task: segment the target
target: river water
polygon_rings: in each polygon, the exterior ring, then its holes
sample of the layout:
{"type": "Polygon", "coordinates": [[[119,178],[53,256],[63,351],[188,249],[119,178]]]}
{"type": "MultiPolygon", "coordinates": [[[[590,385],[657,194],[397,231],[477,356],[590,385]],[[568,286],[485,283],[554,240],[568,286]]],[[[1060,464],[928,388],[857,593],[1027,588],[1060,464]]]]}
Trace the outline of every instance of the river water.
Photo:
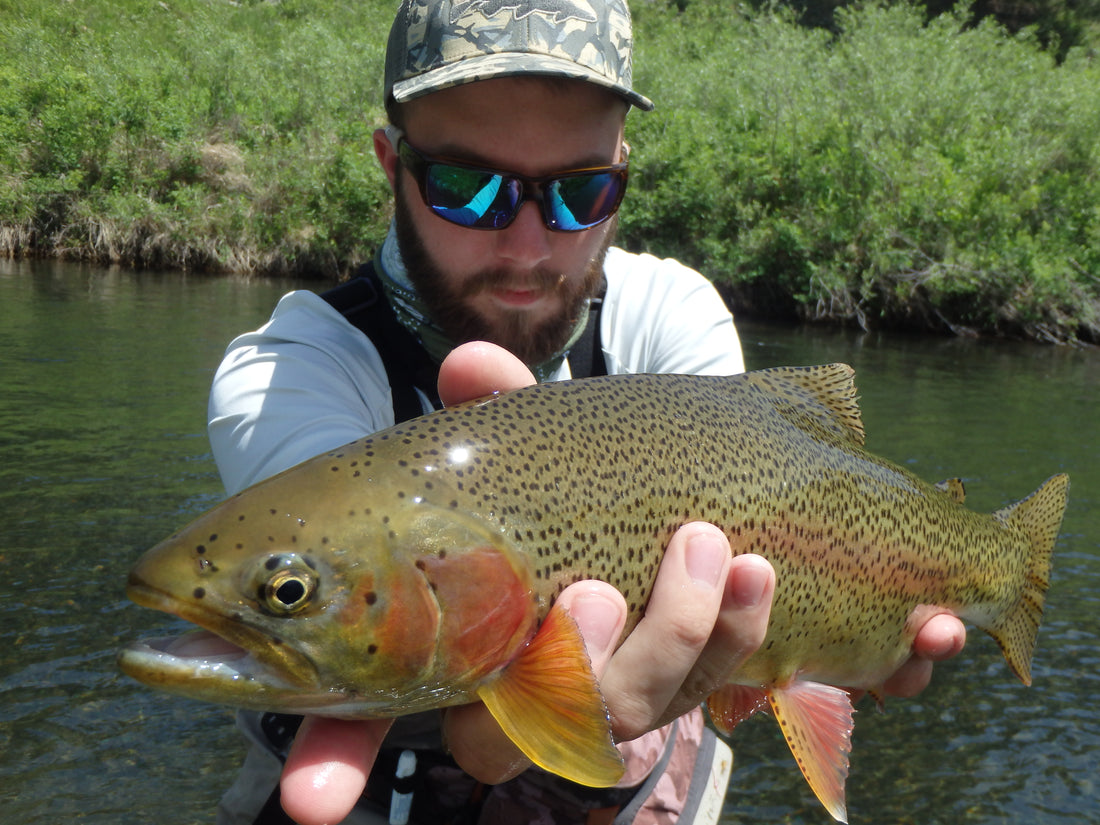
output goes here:
{"type": "MultiPolygon", "coordinates": [[[[222,497],[204,431],[206,391],[222,350],[235,333],[261,324],[279,296],[294,283],[99,269],[69,264],[0,261],[0,822],[45,825],[76,817],[97,825],[205,823],[243,755],[229,710],[160,695],[120,676],[113,665],[116,648],[135,637],[181,630],[182,622],[129,605],[123,592],[127,569],[140,553],[222,497]]],[[[1034,686],[1026,689],[1011,676],[993,642],[975,629],[963,655],[938,667],[933,686],[913,700],[891,700],[884,714],[861,705],[854,735],[848,798],[852,823],[1100,823],[1100,510],[1096,507],[1100,480],[1100,352],[1020,343],[931,338],[741,323],[748,367],[845,361],[855,366],[870,448],[932,481],[959,476],[967,483],[969,507],[988,512],[1026,495],[1054,472],[1069,472],[1072,488],[1033,670],[1034,686]]],[[[830,819],[811,796],[771,721],[761,717],[739,727],[733,738],[736,760],[724,823],[828,823],[830,819]]]]}

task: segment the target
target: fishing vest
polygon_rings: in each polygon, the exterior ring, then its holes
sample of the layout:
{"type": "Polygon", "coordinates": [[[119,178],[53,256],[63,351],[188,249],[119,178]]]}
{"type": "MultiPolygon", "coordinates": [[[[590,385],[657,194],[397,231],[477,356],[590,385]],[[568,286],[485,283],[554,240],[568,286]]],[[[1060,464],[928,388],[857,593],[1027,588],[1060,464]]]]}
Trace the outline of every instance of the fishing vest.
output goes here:
{"type": "MultiPolygon", "coordinates": [[[[382,360],[391,390],[395,424],[420,416],[424,412],[419,392],[429,399],[434,409],[442,408],[437,389],[439,366],[427,353],[413,334],[399,321],[384,294],[382,285],[372,263],[368,262],[360,267],[354,278],[321,294],[322,298],[341,313],[350,323],[366,335],[375,346],[382,360]]],[[[600,296],[592,300],[587,324],[581,336],[566,356],[574,379],[608,374],[599,339],[599,328],[604,289],[600,289],[600,296]]]]}

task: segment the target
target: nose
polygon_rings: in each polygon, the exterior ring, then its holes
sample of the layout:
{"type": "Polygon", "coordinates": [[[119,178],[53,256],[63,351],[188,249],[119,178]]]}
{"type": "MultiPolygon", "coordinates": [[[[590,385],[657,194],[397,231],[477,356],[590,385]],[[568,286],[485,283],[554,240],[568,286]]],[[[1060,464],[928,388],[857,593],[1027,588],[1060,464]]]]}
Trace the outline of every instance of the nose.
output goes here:
{"type": "Polygon", "coordinates": [[[546,228],[540,213],[538,204],[529,200],[522,204],[513,222],[505,228],[492,233],[496,240],[496,252],[499,258],[507,262],[511,267],[519,269],[533,269],[551,256],[550,230],[546,228]]]}

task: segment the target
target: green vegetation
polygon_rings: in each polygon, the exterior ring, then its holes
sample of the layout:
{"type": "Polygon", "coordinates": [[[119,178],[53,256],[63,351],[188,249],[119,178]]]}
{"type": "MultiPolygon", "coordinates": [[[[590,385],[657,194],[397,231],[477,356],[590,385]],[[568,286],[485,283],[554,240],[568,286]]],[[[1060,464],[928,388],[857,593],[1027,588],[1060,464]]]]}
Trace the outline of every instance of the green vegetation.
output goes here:
{"type": "MultiPolygon", "coordinates": [[[[632,178],[619,241],[628,248],[678,257],[717,281],[736,309],[759,314],[1100,342],[1100,64],[1086,45],[1045,49],[1037,27],[1012,35],[988,17],[976,25],[967,10],[927,19],[923,8],[904,5],[836,8],[827,29],[799,26],[791,13],[765,10],[735,13],[728,0],[633,0],[638,42],[635,84],[659,104],[656,114],[631,116],[632,178]]],[[[373,158],[371,131],[383,120],[380,95],[384,43],[393,0],[242,2],[212,0],[0,0],[0,254],[65,256],[135,265],[335,277],[372,252],[389,220],[388,191],[373,158]]],[[[1088,20],[1073,29],[1086,42],[1088,20]]]]}
{"type": "Polygon", "coordinates": [[[730,21],[715,3],[690,3],[676,25],[639,14],[638,86],[668,108],[631,124],[639,162],[624,228],[631,245],[676,256],[699,267],[728,290],[733,305],[758,311],[881,325],[1019,334],[1048,339],[1100,341],[1100,83],[1100,65],[1083,50],[1071,50],[1059,66],[1029,35],[1007,36],[991,19],[969,29],[961,16],[939,16],[925,26],[920,10],[904,6],[837,11],[840,36],[792,25],[781,15],[730,21]]]}
{"type": "Polygon", "coordinates": [[[0,0],[0,248],[15,254],[59,255],[147,266],[332,276],[368,254],[388,224],[388,192],[373,155],[370,135],[383,116],[380,101],[384,43],[394,5],[386,0],[338,3],[309,0],[241,3],[216,0],[0,0]]]}

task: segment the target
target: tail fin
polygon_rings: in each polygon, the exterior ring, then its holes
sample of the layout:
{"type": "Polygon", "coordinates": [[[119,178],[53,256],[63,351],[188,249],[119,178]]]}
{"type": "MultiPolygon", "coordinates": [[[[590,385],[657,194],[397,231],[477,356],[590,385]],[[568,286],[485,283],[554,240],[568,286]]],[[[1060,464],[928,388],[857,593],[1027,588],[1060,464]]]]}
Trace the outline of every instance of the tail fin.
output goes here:
{"type": "Polygon", "coordinates": [[[1023,500],[995,513],[994,517],[1011,527],[1022,530],[1029,540],[1031,551],[1025,585],[1018,605],[989,631],[1000,647],[1011,669],[1026,686],[1031,684],[1030,665],[1050,578],[1051,556],[1066,506],[1069,482],[1067,474],[1058,474],[1047,480],[1039,489],[1023,500]]]}

